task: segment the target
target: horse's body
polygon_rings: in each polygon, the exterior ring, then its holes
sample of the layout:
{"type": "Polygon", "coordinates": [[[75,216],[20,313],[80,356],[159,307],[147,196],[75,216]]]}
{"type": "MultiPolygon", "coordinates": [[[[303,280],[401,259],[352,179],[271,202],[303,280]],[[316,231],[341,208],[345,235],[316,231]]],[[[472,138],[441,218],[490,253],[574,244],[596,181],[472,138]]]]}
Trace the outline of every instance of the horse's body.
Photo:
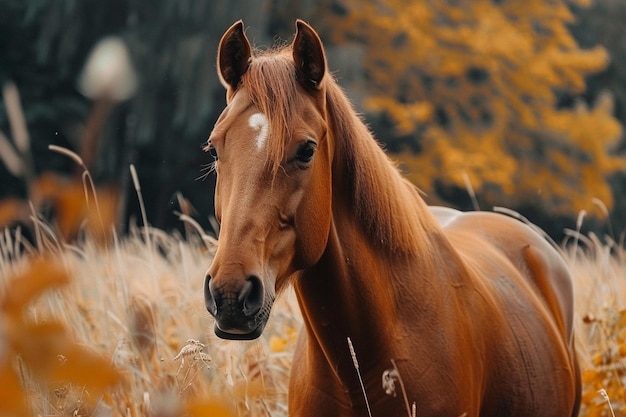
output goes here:
{"type": "Polygon", "coordinates": [[[367,416],[366,403],[346,340],[352,339],[372,416],[400,416],[408,414],[398,380],[395,397],[386,394],[381,385],[382,374],[395,362],[409,402],[415,402],[418,416],[577,416],[580,384],[572,337],[572,289],[569,273],[558,253],[528,226],[502,215],[481,212],[463,213],[450,209],[428,208],[414,188],[401,177],[372,137],[326,69],[325,56],[318,36],[301,21],[292,47],[253,58],[240,21],[231,27],[222,38],[218,60],[221,78],[227,89],[228,104],[208,142],[219,153],[216,213],[222,225],[217,253],[206,278],[205,295],[209,311],[216,317],[216,333],[224,338],[251,339],[262,334],[275,293],[293,281],[305,324],[294,356],[289,398],[290,416],[367,416]]]}

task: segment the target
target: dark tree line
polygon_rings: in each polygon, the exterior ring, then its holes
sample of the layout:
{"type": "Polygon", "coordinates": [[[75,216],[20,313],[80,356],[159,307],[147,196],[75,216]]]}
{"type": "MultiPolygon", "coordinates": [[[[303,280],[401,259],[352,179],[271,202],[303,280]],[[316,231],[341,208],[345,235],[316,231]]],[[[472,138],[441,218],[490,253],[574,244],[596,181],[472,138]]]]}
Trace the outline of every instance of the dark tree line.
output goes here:
{"type": "MultiPolygon", "coordinates": [[[[72,175],[77,170],[74,162],[64,156],[50,152],[47,145],[54,144],[79,152],[86,125],[97,109],[97,101],[81,95],[77,83],[89,53],[97,42],[106,36],[116,36],[126,44],[138,79],[137,89],[132,98],[111,106],[98,137],[98,150],[90,170],[98,183],[114,183],[126,198],[127,214],[135,216],[138,210],[129,175],[128,164],[134,164],[139,175],[150,222],[155,226],[169,228],[179,224],[172,211],[178,210],[176,192],[182,193],[197,211],[195,216],[206,227],[213,194],[211,177],[203,179],[203,168],[212,160],[200,150],[225,102],[223,92],[215,74],[216,47],[222,32],[235,20],[243,18],[255,46],[268,46],[278,39],[288,40],[292,34],[294,18],[304,18],[319,28],[329,50],[330,64],[361,110],[367,82],[362,75],[362,57],[358,49],[333,45],[328,16],[340,16],[347,11],[338,0],[311,1],[277,0],[255,1],[245,0],[217,1],[195,0],[121,0],[84,2],[67,0],[0,0],[0,83],[13,82],[19,89],[32,143],[31,148],[36,172],[54,171],[72,175]]],[[[598,0],[592,9],[574,9],[580,23],[571,28],[583,48],[603,43],[613,58],[607,70],[590,78],[586,96],[592,103],[602,89],[609,88],[616,98],[616,115],[625,123],[626,48],[619,35],[626,5],[619,0],[598,0]]],[[[14,176],[0,163],[0,199],[12,195],[27,196],[23,179],[14,176]]],[[[371,117],[370,122],[380,140],[391,139],[390,121],[371,117]]],[[[0,131],[8,134],[10,129],[3,101],[0,105],[0,131]]],[[[615,214],[626,210],[626,192],[615,195],[615,214]]],[[[614,189],[625,189],[623,173],[614,179],[614,189]]],[[[623,216],[614,215],[615,228],[624,228],[623,216]]]]}

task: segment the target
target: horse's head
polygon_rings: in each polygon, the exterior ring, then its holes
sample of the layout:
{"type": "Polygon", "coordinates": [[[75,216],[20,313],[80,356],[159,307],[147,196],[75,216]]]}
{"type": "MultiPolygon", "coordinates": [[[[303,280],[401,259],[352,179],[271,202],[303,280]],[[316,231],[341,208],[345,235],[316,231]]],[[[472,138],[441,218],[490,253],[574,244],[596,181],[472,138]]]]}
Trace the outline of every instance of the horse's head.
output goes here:
{"type": "Polygon", "coordinates": [[[215,332],[220,337],[230,339],[253,339],[259,336],[265,327],[276,292],[285,286],[290,276],[318,261],[325,248],[330,227],[331,169],[332,151],[327,133],[324,78],[326,71],[326,58],[320,39],[314,30],[304,22],[298,20],[296,35],[291,47],[254,57],[243,29],[243,23],[239,21],[226,31],[221,40],[218,52],[218,67],[220,79],[226,88],[227,106],[218,120],[206,148],[214,155],[217,178],[215,197],[215,212],[221,227],[217,252],[206,276],[204,291],[207,310],[216,318],[215,332]]]}

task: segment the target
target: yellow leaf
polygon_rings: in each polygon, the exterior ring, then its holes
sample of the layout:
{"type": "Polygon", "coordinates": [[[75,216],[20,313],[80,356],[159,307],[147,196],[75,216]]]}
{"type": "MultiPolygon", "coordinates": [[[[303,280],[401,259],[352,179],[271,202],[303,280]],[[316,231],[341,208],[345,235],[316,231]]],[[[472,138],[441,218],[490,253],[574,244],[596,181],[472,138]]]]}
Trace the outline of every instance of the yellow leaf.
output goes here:
{"type": "Polygon", "coordinates": [[[273,334],[270,338],[269,343],[269,347],[270,351],[275,353],[282,352],[284,351],[289,341],[285,338],[279,337],[273,334]]]}
{"type": "Polygon", "coordinates": [[[592,369],[587,369],[589,370],[585,370],[582,374],[582,382],[585,384],[589,384],[599,379],[599,373],[596,371],[592,369]]]}
{"type": "Polygon", "coordinates": [[[57,362],[49,378],[53,380],[69,381],[76,384],[88,386],[93,390],[103,390],[120,382],[122,377],[119,372],[115,369],[110,361],[106,360],[101,356],[92,351],[72,343],[62,354],[63,360],[57,362]]]}
{"type": "Polygon", "coordinates": [[[11,364],[5,359],[0,365],[0,394],[0,415],[4,416],[13,415],[28,415],[24,392],[22,388],[19,380],[11,364]]]}
{"type": "Polygon", "coordinates": [[[24,220],[28,217],[25,214],[26,203],[22,201],[15,198],[7,198],[0,201],[0,227],[8,225],[16,221],[24,220]]]}
{"type": "Polygon", "coordinates": [[[189,415],[193,416],[230,417],[235,417],[235,414],[227,407],[222,403],[216,401],[206,400],[199,400],[197,401],[193,401],[186,405],[186,410],[189,415]]]}
{"type": "Polygon", "coordinates": [[[0,302],[0,309],[6,313],[15,316],[20,314],[23,308],[43,292],[52,288],[67,284],[69,281],[69,277],[67,273],[61,266],[50,260],[38,259],[31,263],[30,268],[25,272],[14,277],[13,282],[9,283],[10,291],[7,291],[4,297],[0,302]]]}

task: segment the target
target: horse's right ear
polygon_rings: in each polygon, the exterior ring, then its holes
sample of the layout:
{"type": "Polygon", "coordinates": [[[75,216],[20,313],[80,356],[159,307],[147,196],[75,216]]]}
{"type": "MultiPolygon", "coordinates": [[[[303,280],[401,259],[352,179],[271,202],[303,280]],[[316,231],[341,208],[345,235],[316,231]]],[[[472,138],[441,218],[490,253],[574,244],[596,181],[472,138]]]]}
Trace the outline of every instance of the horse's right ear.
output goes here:
{"type": "Polygon", "coordinates": [[[220,41],[218,49],[217,63],[220,80],[226,88],[235,90],[238,86],[242,77],[248,68],[251,55],[251,47],[249,42],[244,33],[244,25],[242,19],[235,23],[225,32],[220,41]]]}

